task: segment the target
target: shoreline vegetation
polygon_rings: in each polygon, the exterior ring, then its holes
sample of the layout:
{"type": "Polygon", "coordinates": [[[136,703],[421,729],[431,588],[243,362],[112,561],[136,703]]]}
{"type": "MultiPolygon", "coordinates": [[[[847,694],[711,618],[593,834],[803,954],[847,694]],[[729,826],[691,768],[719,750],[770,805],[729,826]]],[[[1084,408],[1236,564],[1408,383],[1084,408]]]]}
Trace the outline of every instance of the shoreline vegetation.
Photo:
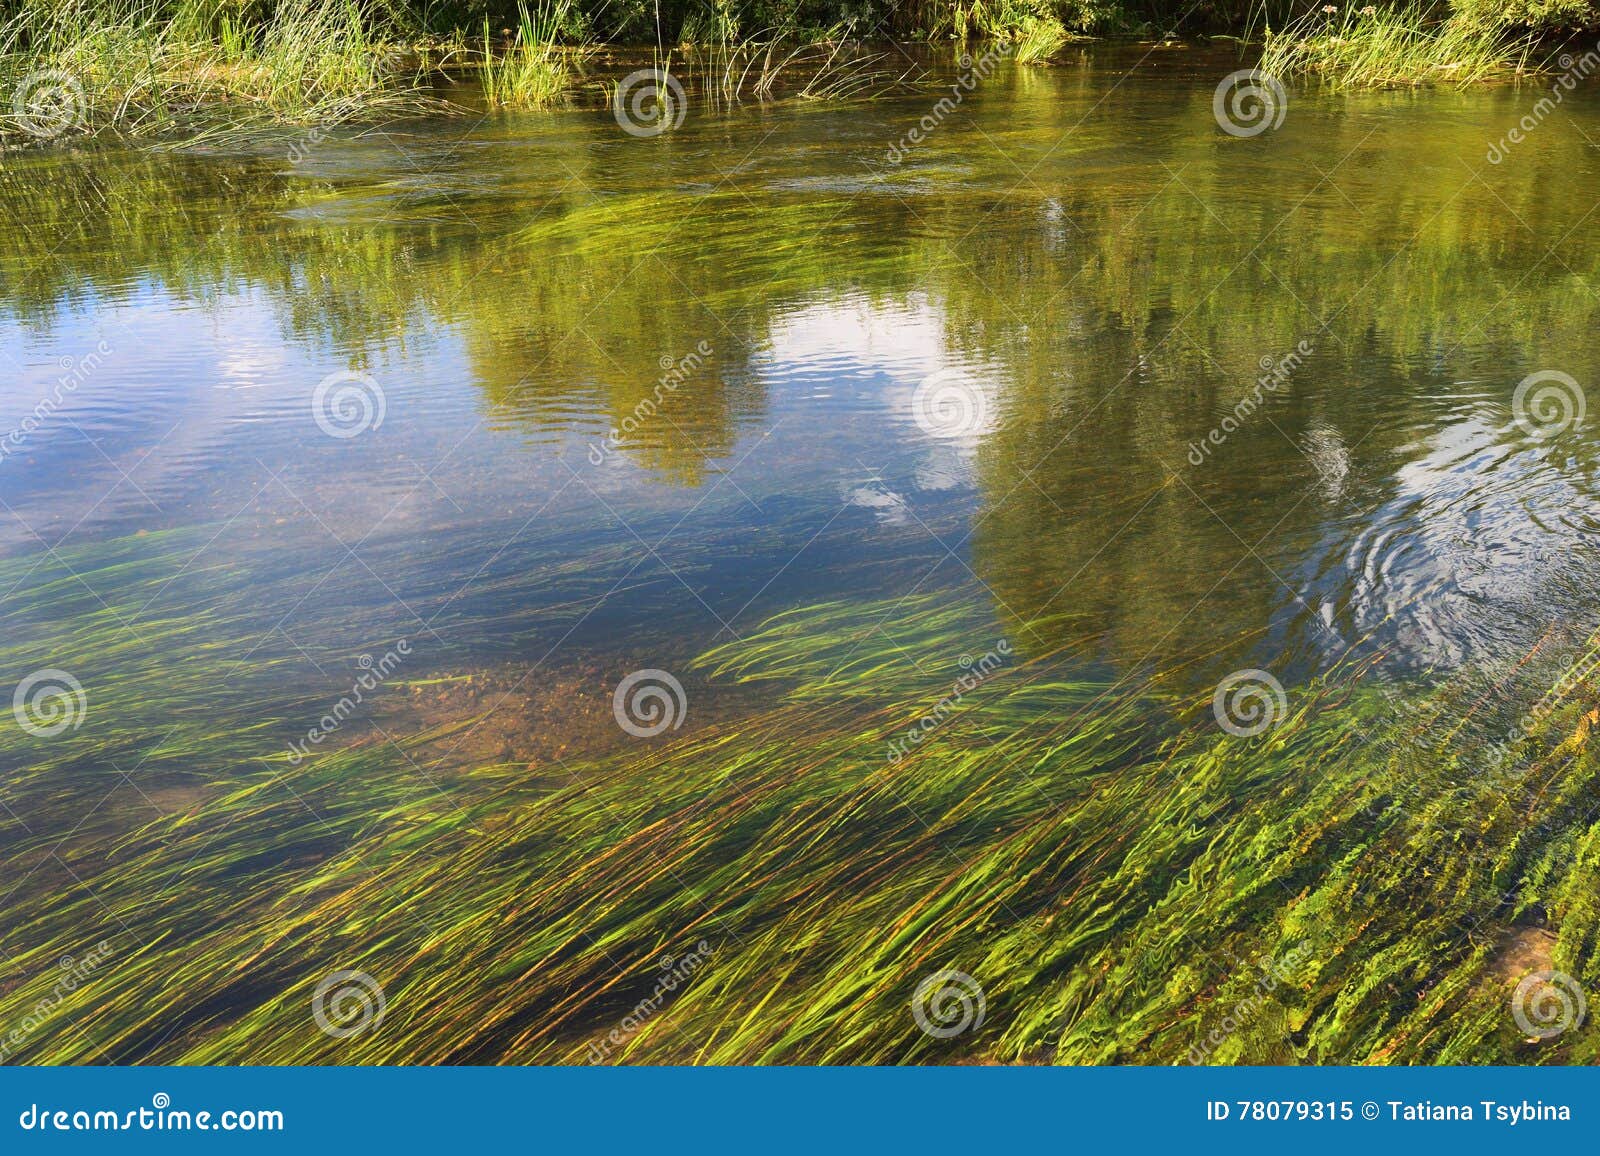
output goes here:
{"type": "Polygon", "coordinates": [[[845,17],[843,7],[792,0],[688,0],[597,4],[584,0],[462,0],[442,5],[404,0],[0,0],[0,150],[106,135],[132,140],[207,143],[263,130],[312,129],[432,112],[547,109],[570,103],[612,104],[630,98],[643,118],[671,119],[671,102],[702,99],[714,106],[780,97],[843,100],[917,85],[922,71],[906,45],[1000,48],[1018,64],[1046,64],[1071,42],[1095,38],[1158,40],[1221,38],[1260,49],[1260,69],[1275,78],[1317,80],[1341,87],[1462,85],[1544,71],[1561,44],[1600,24],[1600,7],[1587,0],[1518,0],[1492,7],[1482,0],[1364,6],[1265,0],[1211,7],[1204,23],[1156,0],[1136,5],[1109,0],[933,0],[845,17]],[[628,44],[645,45],[659,83],[640,95],[594,62],[628,44]],[[901,50],[875,51],[867,37],[901,50]]]}

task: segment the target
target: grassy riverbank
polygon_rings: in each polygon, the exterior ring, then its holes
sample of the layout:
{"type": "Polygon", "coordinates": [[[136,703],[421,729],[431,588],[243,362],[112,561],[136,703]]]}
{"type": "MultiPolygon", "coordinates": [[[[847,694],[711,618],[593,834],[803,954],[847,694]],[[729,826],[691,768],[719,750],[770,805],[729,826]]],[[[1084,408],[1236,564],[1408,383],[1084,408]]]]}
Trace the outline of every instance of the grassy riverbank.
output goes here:
{"type": "Polygon", "coordinates": [[[1381,87],[1431,84],[1464,85],[1528,71],[1537,65],[1538,36],[1531,30],[1473,15],[1452,14],[1432,19],[1420,9],[1368,7],[1358,10],[1347,7],[1334,11],[1319,10],[1300,17],[1280,33],[1267,35],[1259,68],[1276,77],[1315,76],[1343,87],[1381,87]]]}
{"type": "Polygon", "coordinates": [[[398,59],[392,33],[350,0],[283,0],[261,17],[201,0],[182,0],[170,5],[157,0],[68,0],[63,4],[26,6],[0,26],[0,86],[6,90],[6,115],[0,119],[0,139],[11,145],[114,131],[124,135],[154,137],[177,132],[193,136],[265,125],[330,125],[358,116],[382,115],[415,101],[415,68],[398,59]]]}
{"type": "Polygon", "coordinates": [[[686,0],[665,7],[555,0],[417,5],[401,0],[54,0],[0,7],[0,145],[13,147],[111,132],[127,137],[191,139],[270,126],[329,127],[353,119],[373,120],[432,107],[544,108],[569,99],[609,100],[617,78],[583,67],[596,45],[621,42],[654,44],[656,66],[701,82],[690,88],[713,99],[765,99],[781,93],[778,74],[789,73],[793,91],[812,97],[857,96],[908,75],[908,59],[878,73],[875,58],[852,46],[863,35],[942,44],[983,41],[1002,46],[1020,63],[1046,62],[1074,37],[1232,34],[1266,38],[1265,69],[1283,78],[1311,74],[1354,85],[1470,82],[1534,66],[1536,38],[1565,34],[1595,22],[1585,0],[1486,10],[1472,0],[1450,8],[1409,4],[1360,9],[1287,3],[1209,7],[1204,21],[1160,3],[1121,4],[1111,0],[1011,0],[913,4],[875,13],[781,0],[739,5],[720,0],[686,0]]]}

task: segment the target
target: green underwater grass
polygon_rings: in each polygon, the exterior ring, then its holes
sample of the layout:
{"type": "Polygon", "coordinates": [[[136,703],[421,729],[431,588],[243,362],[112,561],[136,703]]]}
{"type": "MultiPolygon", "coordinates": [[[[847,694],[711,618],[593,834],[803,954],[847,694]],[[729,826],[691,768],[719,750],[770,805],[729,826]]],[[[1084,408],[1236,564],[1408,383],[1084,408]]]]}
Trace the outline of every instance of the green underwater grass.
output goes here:
{"type": "MultiPolygon", "coordinates": [[[[3,607],[8,675],[49,654],[83,670],[91,699],[84,727],[51,740],[0,729],[10,824],[0,1038],[19,1063],[719,1062],[1583,1062],[1596,1058],[1590,1026],[1529,1044],[1510,1017],[1506,951],[1537,926],[1554,932],[1549,963],[1592,990],[1597,912],[1592,690],[1582,682],[1499,758],[1478,695],[1458,679],[1382,687],[1355,665],[1290,686],[1278,725],[1251,739],[1219,730],[1208,699],[1174,678],[1111,679],[1024,644],[978,680],[957,681],[1005,632],[967,591],[796,608],[703,655],[685,675],[764,689],[761,706],[672,737],[536,764],[462,756],[475,717],[418,724],[392,742],[348,741],[295,763],[283,743],[328,701],[273,667],[237,665],[253,638],[240,599],[271,600],[261,576],[204,570],[185,593],[186,614],[146,619],[139,611],[194,543],[127,539],[73,557],[74,575],[24,581],[3,607]],[[386,995],[382,1023],[347,1040],[324,1035],[310,1013],[318,982],[349,969],[370,974],[386,995]],[[985,993],[984,1022],[947,1039],[922,1032],[911,1010],[920,983],[947,969],[967,974],[985,993]],[[150,813],[92,810],[125,772],[149,790],[194,789],[150,813]],[[57,999],[60,957],[108,947],[88,980],[57,999]],[[896,759],[887,747],[960,690],[955,707],[896,759]],[[698,961],[662,996],[663,959],[698,961]]],[[[1508,704],[1565,670],[1529,663],[1508,704]]],[[[26,576],[27,559],[6,565],[6,586],[26,576]]],[[[1569,664],[1583,670],[1598,652],[1591,643],[1569,664]]]]}
{"type": "MultiPolygon", "coordinates": [[[[1180,1062],[1248,1002],[1252,1010],[1204,1059],[1544,1062],[1593,1058],[1589,1026],[1529,1045],[1509,1017],[1506,949],[1547,924],[1557,935],[1549,961],[1594,990],[1594,780],[1582,695],[1548,718],[1500,770],[1482,741],[1478,702],[1421,680],[1384,693],[1351,670],[1289,686],[1289,717],[1262,740],[1236,740],[1209,722],[1207,697],[1171,676],[1133,685],[1039,650],[1032,631],[1014,631],[1016,657],[898,763],[885,750],[950,694],[961,664],[1009,632],[966,593],[920,601],[795,607],[743,642],[704,653],[697,674],[763,695],[762,709],[677,740],[535,763],[450,754],[476,717],[391,730],[399,745],[353,742],[292,766],[283,745],[326,709],[338,686],[304,686],[298,657],[258,635],[296,596],[281,573],[196,564],[160,594],[211,530],[131,538],[52,561],[29,557],[0,565],[0,689],[47,662],[83,675],[91,711],[83,729],[46,742],[0,721],[6,876],[0,1038],[36,1017],[59,978],[58,959],[106,940],[111,956],[10,1049],[23,1062],[167,1059],[584,1061],[655,987],[662,957],[710,947],[708,962],[606,1060],[845,1059],[1180,1062]],[[338,968],[362,968],[383,982],[389,1009],[377,1031],[342,1042],[319,1033],[309,1010],[317,982],[338,968]],[[923,1035],[910,1013],[918,982],[945,967],[965,970],[987,993],[985,1024],[946,1041],[923,1035]],[[1259,972],[1281,962],[1288,978],[1258,1000],[1259,972]],[[122,771],[161,805],[144,806],[122,771]]],[[[48,263],[18,234],[6,261],[38,318],[64,307],[74,283],[114,285],[133,262],[192,292],[243,275],[276,287],[283,323],[370,346],[483,273],[476,249],[427,241],[429,277],[410,273],[409,236],[351,229],[360,244],[254,225],[235,187],[190,169],[149,171],[142,160],[86,223],[63,196],[48,263]],[[167,214],[200,186],[211,199],[187,206],[175,246],[167,214]],[[322,272],[325,298],[308,297],[300,271],[322,272]]],[[[530,267],[562,261],[565,285],[622,284],[646,237],[690,282],[708,264],[740,273],[704,284],[708,301],[746,306],[772,284],[791,302],[847,281],[885,299],[932,280],[963,326],[1002,336],[1040,295],[1042,248],[987,229],[955,261],[987,270],[979,287],[929,259],[949,246],[851,215],[807,248],[794,242],[844,209],[844,193],[755,207],[628,187],[526,231],[530,267]],[[731,227],[708,240],[659,226],[672,209],[716,214],[731,227]]],[[[1522,256],[1492,229],[1500,202],[1461,196],[1440,212],[1375,160],[1393,212],[1365,216],[1419,234],[1429,259],[1394,263],[1380,243],[1350,244],[1343,217],[1294,241],[1303,297],[1338,303],[1383,274],[1356,312],[1376,310],[1407,356],[1437,347],[1441,317],[1489,315],[1506,341],[1586,333],[1578,273],[1497,305],[1522,256]],[[1362,255],[1347,265],[1303,258],[1337,248],[1362,255]]],[[[1153,265],[1152,237],[1222,238],[1203,205],[1183,189],[1138,208],[1095,184],[1068,208],[1092,224],[1093,297],[1055,324],[1119,310],[1142,340],[1176,307],[1225,336],[1243,365],[1302,331],[1303,306],[1275,287],[1246,310],[1210,290],[1248,245],[1204,245],[1153,265]]],[[[575,539],[564,555],[482,579],[505,597],[492,622],[449,621],[516,654],[559,577],[598,588],[631,539],[605,559],[575,539]]],[[[538,325],[562,336],[593,304],[513,273],[468,316],[483,364],[521,375],[488,338],[538,325]]],[[[648,286],[606,338],[631,361],[693,347],[705,321],[648,286]]],[[[352,658],[394,629],[346,596],[308,607],[330,652],[352,658]]],[[[1005,428],[978,465],[1008,482],[1075,418],[1005,428]]],[[[1037,521],[1019,518],[983,573],[1009,603],[1037,564],[1037,521]]],[[[990,206],[980,188],[934,203],[931,219],[963,231],[990,206]]],[[[1042,358],[1024,378],[1030,404],[1047,413],[1059,367],[1042,358]]],[[[1531,703],[1560,672],[1529,670],[1501,697],[1531,703]]],[[[1069,477],[1101,472],[1102,432],[1090,427],[1069,477]]],[[[1146,493],[1121,475],[1097,512],[1146,493]]],[[[933,142],[940,172],[959,172],[958,142],[933,142]]],[[[1408,439],[1417,412],[1398,407],[1384,424],[1408,439]]],[[[1178,555],[1169,572],[1205,571],[1212,554],[1178,555]]],[[[425,615],[451,597],[453,584],[416,599],[425,615]]],[[[1048,262],[1062,290],[1083,265],[1048,262]]],[[[1071,565],[1080,541],[1067,536],[1051,548],[1071,565]]],[[[1460,151],[1447,135],[1418,147],[1460,151]]]]}

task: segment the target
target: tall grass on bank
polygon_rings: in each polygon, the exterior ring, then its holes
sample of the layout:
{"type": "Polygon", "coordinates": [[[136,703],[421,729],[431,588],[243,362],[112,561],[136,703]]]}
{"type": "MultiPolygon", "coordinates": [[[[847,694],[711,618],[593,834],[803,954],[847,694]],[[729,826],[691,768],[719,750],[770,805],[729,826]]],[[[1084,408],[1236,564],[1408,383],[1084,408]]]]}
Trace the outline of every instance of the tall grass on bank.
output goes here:
{"type": "Polygon", "coordinates": [[[132,136],[179,130],[190,132],[273,124],[330,124],[407,105],[415,90],[392,45],[377,34],[354,0],[279,0],[261,20],[249,20],[214,0],[179,0],[175,6],[155,0],[66,0],[62,4],[25,6],[0,27],[0,82],[6,97],[0,115],[0,142],[11,145],[114,130],[132,136]]]}
{"type": "Polygon", "coordinates": [[[1034,18],[1022,24],[1015,35],[1013,57],[1020,64],[1042,63],[1054,56],[1071,38],[1070,32],[1057,21],[1047,18],[1034,18]]]}
{"type": "MultiPolygon", "coordinates": [[[[1075,37],[1062,19],[1063,10],[1023,0],[970,0],[969,4],[956,4],[949,17],[951,37],[964,44],[971,35],[990,42],[1008,45],[1016,62],[1023,64],[1044,63],[1075,37]]],[[[1084,23],[1076,22],[1073,27],[1084,27],[1084,23]]]]}
{"type": "MultiPolygon", "coordinates": [[[[226,0],[65,0],[0,17],[0,148],[114,132],[129,137],[213,138],[276,125],[315,125],[321,130],[356,118],[451,107],[421,96],[421,79],[471,57],[490,108],[547,109],[575,89],[573,70],[589,51],[581,45],[589,29],[577,0],[541,0],[535,8],[519,2],[516,28],[504,41],[485,18],[476,47],[461,30],[417,41],[418,24],[397,5],[374,7],[359,0],[287,0],[244,10],[226,0]]],[[[717,104],[782,95],[819,100],[844,99],[897,87],[905,78],[878,68],[888,54],[867,52],[851,36],[851,21],[801,33],[788,28],[743,38],[725,13],[691,25],[693,88],[717,104]]]]}
{"type": "Polygon", "coordinates": [[[518,24],[512,45],[497,58],[488,20],[484,22],[483,90],[486,103],[492,108],[537,109],[550,107],[568,90],[570,79],[570,53],[558,44],[560,30],[572,10],[571,0],[552,0],[531,12],[524,2],[518,5],[518,24]]]}
{"type": "Polygon", "coordinates": [[[1316,76],[1340,88],[1364,88],[1434,84],[1462,86],[1525,68],[1533,46],[1533,37],[1481,19],[1452,14],[1437,16],[1432,9],[1407,6],[1378,8],[1370,5],[1358,10],[1348,5],[1331,12],[1325,8],[1308,12],[1279,33],[1267,32],[1260,68],[1273,76],[1316,76]]]}
{"type": "Polygon", "coordinates": [[[705,37],[696,42],[686,41],[679,45],[691,89],[715,107],[730,105],[747,99],[772,100],[781,94],[809,100],[840,100],[888,91],[903,84],[911,74],[909,70],[896,75],[881,68],[889,54],[865,50],[854,36],[854,21],[842,21],[811,38],[799,39],[784,29],[766,29],[741,37],[735,24],[696,25],[705,37]]]}

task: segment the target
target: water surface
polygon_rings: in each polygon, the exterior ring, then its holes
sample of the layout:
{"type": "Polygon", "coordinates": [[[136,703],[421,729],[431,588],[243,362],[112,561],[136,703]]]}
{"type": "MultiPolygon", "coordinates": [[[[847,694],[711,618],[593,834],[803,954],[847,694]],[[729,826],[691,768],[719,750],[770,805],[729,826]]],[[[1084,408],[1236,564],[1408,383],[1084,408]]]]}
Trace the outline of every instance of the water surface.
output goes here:
{"type": "MultiPolygon", "coordinates": [[[[695,108],[677,131],[639,139],[602,110],[423,121],[229,152],[53,151],[9,158],[0,174],[0,428],[16,430],[0,463],[9,687],[35,668],[68,668],[88,689],[89,781],[123,792],[91,823],[119,828],[177,813],[245,768],[228,749],[165,749],[164,721],[257,715],[269,751],[300,737],[364,669],[404,640],[406,680],[487,679],[470,701],[422,688],[374,722],[387,738],[481,712],[494,717],[465,750],[524,761],[531,775],[629,741],[610,716],[612,689],[631,670],[667,669],[687,684],[689,732],[760,709],[763,696],[688,668],[696,654],[753,635],[773,614],[826,602],[871,604],[848,649],[947,682],[1003,640],[1020,660],[1132,683],[1155,676],[1201,698],[1228,671],[1262,667],[1290,685],[1358,658],[1381,680],[1516,660],[1549,631],[1593,629],[1597,426],[1514,406],[1519,382],[1547,371],[1589,388],[1600,365],[1594,342],[1600,99],[1583,92],[1496,165],[1486,153],[1539,96],[1533,87],[1350,94],[1295,91],[1282,127],[1243,139],[1218,128],[1211,94],[1238,59],[1201,50],[1103,46],[1054,68],[1001,68],[895,161],[889,155],[939,96],[925,88],[870,102],[695,108]],[[889,633],[902,600],[927,596],[968,613],[959,646],[912,651],[889,633]],[[129,670],[207,666],[167,702],[115,706],[129,670]],[[135,597],[118,576],[151,565],[135,597]]],[[[8,834],[12,850],[44,860],[82,812],[66,808],[8,834]]],[[[27,766],[17,762],[9,794],[34,798],[27,766]]]]}

